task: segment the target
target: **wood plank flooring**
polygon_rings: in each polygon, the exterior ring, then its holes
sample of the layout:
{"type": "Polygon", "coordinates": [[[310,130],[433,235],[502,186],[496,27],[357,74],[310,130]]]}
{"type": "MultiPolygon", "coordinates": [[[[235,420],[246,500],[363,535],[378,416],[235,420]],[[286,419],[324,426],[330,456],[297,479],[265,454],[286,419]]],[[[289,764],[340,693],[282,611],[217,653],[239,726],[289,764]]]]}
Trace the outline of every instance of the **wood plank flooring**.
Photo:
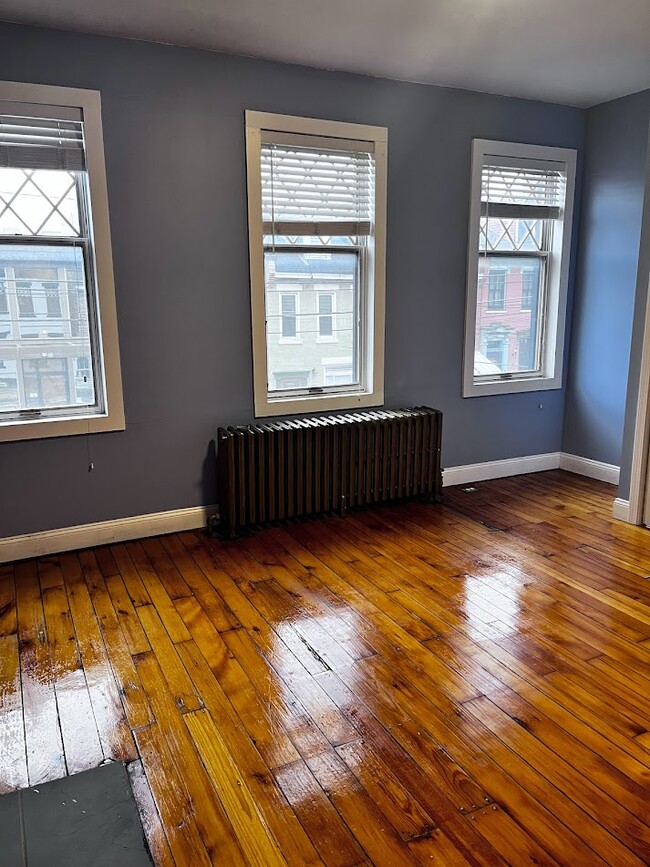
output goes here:
{"type": "Polygon", "coordinates": [[[416,503],[264,529],[237,543],[219,543],[186,533],[0,566],[0,792],[37,784],[114,759],[126,760],[156,865],[420,865],[642,865],[650,860],[650,532],[611,520],[612,487],[559,471],[447,489],[442,507],[416,503]]]}

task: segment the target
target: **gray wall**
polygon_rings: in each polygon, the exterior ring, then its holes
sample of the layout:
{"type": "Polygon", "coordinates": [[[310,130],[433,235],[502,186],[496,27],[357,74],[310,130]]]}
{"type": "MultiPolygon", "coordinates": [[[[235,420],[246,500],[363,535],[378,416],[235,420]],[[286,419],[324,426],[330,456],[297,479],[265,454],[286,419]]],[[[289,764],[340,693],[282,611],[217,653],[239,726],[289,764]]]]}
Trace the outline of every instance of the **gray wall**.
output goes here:
{"type": "MultiPolygon", "coordinates": [[[[631,341],[635,306],[646,168],[650,90],[587,110],[582,205],[580,223],[578,264],[574,300],[565,414],[563,451],[615,465],[621,465],[631,341]]],[[[625,470],[622,474],[622,488],[625,489],[625,470]]]]}
{"type": "Polygon", "coordinates": [[[582,148],[585,112],[571,108],[455,90],[405,84],[137,42],[0,25],[0,78],[99,89],[102,99],[127,427],[126,432],[2,445],[0,452],[0,536],[215,502],[214,461],[210,445],[216,425],[251,421],[252,401],[243,115],[246,108],[382,125],[389,127],[389,210],[387,271],[386,405],[428,403],[445,411],[444,463],[449,466],[560,450],[565,392],[461,399],[461,371],[471,138],[478,137],[582,148]],[[89,453],[96,470],[87,472],[89,453]]]}

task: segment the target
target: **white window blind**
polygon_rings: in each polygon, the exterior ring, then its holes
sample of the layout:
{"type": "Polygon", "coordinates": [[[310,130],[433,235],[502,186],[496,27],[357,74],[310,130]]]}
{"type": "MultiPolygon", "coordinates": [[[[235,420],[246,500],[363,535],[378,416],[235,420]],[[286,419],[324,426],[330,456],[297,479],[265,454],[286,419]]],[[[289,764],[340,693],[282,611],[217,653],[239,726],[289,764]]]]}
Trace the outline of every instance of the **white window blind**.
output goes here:
{"type": "Polygon", "coordinates": [[[53,110],[51,118],[25,115],[18,116],[3,112],[3,107],[0,103],[0,168],[12,168],[36,170],[42,169],[51,170],[85,171],[83,122],[80,113],[77,119],[72,112],[59,111],[59,118],[53,110]]]}
{"type": "Polygon", "coordinates": [[[264,235],[279,236],[367,236],[371,234],[374,212],[374,153],[352,147],[340,150],[326,147],[310,147],[262,141],[261,153],[262,209],[264,235]]]}
{"type": "Polygon", "coordinates": [[[522,160],[511,160],[504,158],[497,159],[487,156],[482,168],[481,187],[481,216],[502,219],[560,219],[564,207],[566,192],[566,166],[561,163],[545,163],[522,160]]]}

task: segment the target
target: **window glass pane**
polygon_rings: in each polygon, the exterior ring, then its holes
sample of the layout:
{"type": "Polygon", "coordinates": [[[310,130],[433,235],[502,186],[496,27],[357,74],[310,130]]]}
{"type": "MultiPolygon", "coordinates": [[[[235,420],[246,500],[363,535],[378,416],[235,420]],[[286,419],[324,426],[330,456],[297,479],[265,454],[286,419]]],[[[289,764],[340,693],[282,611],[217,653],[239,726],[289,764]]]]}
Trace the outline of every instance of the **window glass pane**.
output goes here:
{"type": "Polygon", "coordinates": [[[358,236],[340,236],[320,235],[316,236],[308,235],[293,235],[289,236],[283,235],[263,235],[263,242],[265,247],[282,247],[286,246],[317,247],[354,247],[359,245],[363,239],[358,236]]]}
{"type": "Polygon", "coordinates": [[[36,170],[9,168],[0,168],[0,235],[28,235],[72,237],[80,237],[80,222],[77,192],[77,173],[68,171],[36,170]]]}
{"type": "Polygon", "coordinates": [[[480,229],[479,242],[481,251],[542,251],[544,241],[543,234],[544,220],[488,218],[482,217],[480,223],[480,229]]]}
{"type": "Polygon", "coordinates": [[[81,247],[8,244],[0,244],[0,274],[4,274],[7,314],[0,314],[0,411],[87,406],[95,405],[95,390],[92,363],[91,334],[83,255],[81,247]]]}
{"type": "Polygon", "coordinates": [[[542,301],[543,259],[525,256],[512,257],[488,256],[479,257],[479,275],[475,343],[474,376],[494,376],[505,373],[534,372],[539,369],[542,301]]]}
{"type": "Polygon", "coordinates": [[[316,388],[331,385],[353,386],[359,383],[358,361],[359,327],[358,253],[354,251],[313,253],[286,248],[265,253],[268,385],[269,392],[296,389],[316,388]],[[336,340],[318,341],[322,337],[335,335],[336,340]]]}

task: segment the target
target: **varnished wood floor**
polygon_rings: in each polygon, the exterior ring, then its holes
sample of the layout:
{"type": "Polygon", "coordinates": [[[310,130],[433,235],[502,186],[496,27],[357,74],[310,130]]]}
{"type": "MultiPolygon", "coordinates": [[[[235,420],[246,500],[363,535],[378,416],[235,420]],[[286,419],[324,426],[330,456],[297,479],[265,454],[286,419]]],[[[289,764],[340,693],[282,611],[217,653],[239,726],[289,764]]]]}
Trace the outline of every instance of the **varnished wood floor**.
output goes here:
{"type": "Polygon", "coordinates": [[[648,792],[650,776],[650,533],[610,520],[613,488],[558,471],[480,484],[475,492],[448,489],[444,507],[414,504],[262,530],[240,543],[208,543],[192,532],[0,567],[0,791],[33,785],[97,765],[107,757],[128,761],[151,850],[158,865],[337,865],[484,864],[641,865],[650,859],[648,792]]]}

